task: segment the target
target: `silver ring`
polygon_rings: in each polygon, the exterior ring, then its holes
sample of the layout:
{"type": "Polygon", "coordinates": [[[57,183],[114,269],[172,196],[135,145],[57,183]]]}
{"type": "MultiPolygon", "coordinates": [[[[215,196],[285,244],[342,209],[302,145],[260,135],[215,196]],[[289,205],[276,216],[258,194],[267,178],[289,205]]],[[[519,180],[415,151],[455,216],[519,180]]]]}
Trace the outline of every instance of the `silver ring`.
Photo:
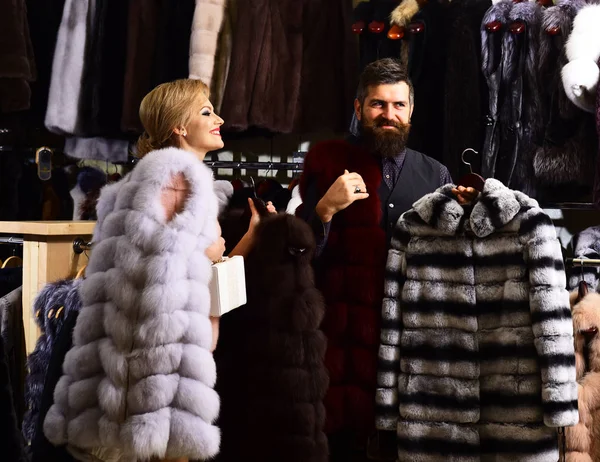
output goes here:
{"type": "Polygon", "coordinates": [[[361,193],[361,190],[359,186],[356,186],[354,192],[356,194],[361,193]]]}

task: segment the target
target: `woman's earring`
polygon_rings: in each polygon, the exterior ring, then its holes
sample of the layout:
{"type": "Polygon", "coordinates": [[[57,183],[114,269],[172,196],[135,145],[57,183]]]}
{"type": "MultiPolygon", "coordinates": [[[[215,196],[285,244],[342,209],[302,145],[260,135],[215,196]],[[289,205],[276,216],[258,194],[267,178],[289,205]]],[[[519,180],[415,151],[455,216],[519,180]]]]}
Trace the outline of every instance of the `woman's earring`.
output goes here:
{"type": "Polygon", "coordinates": [[[182,134],[183,137],[186,137],[187,136],[187,132],[184,131],[182,134]]]}

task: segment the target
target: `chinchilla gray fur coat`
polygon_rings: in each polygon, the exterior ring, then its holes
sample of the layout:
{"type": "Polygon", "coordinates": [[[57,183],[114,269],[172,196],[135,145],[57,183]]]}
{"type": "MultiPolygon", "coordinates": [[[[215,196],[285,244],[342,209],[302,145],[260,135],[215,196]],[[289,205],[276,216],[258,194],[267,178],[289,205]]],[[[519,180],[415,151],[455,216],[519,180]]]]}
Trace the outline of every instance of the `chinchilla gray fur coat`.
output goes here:
{"type": "Polygon", "coordinates": [[[210,302],[208,287],[212,264],[205,255],[206,248],[217,239],[217,199],[213,190],[212,173],[191,153],[175,148],[167,148],[147,154],[129,175],[119,182],[103,188],[97,207],[98,219],[93,238],[94,248],[81,289],[82,307],[73,335],[73,347],[65,357],[62,376],[55,389],[54,402],[44,422],[44,433],[54,445],[67,444],[86,450],[101,448],[114,449],[133,459],[170,458],[209,459],[218,453],[221,431],[212,424],[219,412],[219,397],[213,389],[216,379],[216,366],[211,352],[212,332],[209,316],[210,302]],[[183,173],[191,186],[183,211],[167,222],[161,199],[161,192],[173,175],[183,173]]]}
{"type": "Polygon", "coordinates": [[[485,461],[554,462],[558,461],[557,428],[578,423],[577,390],[572,323],[562,255],[553,224],[534,200],[519,192],[511,190],[495,179],[488,179],[482,192],[472,206],[461,206],[447,185],[417,201],[398,221],[388,255],[379,358],[376,425],[378,429],[397,431],[399,461],[485,461]]]}

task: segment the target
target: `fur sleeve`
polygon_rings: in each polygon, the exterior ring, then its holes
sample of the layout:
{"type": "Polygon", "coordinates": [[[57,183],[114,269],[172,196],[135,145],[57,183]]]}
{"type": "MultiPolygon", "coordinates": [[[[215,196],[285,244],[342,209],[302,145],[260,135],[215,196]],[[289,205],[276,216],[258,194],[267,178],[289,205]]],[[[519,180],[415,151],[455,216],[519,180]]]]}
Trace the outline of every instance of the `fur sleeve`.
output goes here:
{"type": "Polygon", "coordinates": [[[215,66],[215,57],[217,53],[217,46],[219,34],[224,17],[225,5],[225,0],[196,0],[196,5],[193,18],[192,29],[190,44],[189,67],[189,78],[202,80],[206,85],[211,86],[213,70],[215,66]]]}
{"type": "Polygon", "coordinates": [[[525,213],[520,230],[520,234],[524,244],[525,252],[524,256],[529,272],[529,280],[530,284],[529,299],[535,347],[537,352],[541,371],[542,387],[542,399],[545,424],[550,427],[558,427],[575,425],[579,419],[577,407],[577,388],[572,320],[568,293],[565,288],[566,280],[561,249],[553,224],[549,218],[541,209],[534,207],[525,213]]]}
{"type": "Polygon", "coordinates": [[[398,415],[398,377],[400,369],[401,306],[402,289],[406,278],[406,250],[410,236],[401,217],[397,225],[388,255],[384,288],[384,296],[382,309],[381,334],[378,358],[378,365],[376,399],[376,428],[380,430],[396,431],[398,415]]]}

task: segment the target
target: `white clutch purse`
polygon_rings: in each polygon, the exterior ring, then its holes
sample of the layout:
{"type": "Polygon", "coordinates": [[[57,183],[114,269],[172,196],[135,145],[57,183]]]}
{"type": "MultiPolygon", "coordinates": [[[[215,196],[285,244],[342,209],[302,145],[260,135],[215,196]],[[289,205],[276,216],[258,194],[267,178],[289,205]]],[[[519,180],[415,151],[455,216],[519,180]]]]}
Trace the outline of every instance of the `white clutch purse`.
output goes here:
{"type": "Polygon", "coordinates": [[[214,317],[219,317],[234,309],[247,303],[245,277],[244,260],[242,256],[234,256],[230,258],[225,257],[220,261],[212,265],[212,277],[210,283],[211,306],[210,315],[214,317]]]}

